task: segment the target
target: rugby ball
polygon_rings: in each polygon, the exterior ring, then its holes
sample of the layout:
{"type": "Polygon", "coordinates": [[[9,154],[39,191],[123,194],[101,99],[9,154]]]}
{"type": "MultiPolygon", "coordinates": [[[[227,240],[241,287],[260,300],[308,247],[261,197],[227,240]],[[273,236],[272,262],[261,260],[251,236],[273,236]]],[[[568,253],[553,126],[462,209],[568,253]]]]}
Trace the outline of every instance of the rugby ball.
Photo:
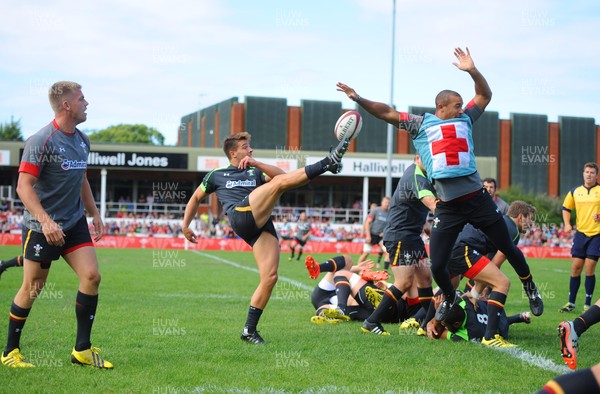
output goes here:
{"type": "Polygon", "coordinates": [[[363,121],[361,115],[356,110],[352,110],[344,113],[337,121],[334,129],[334,133],[339,142],[348,135],[350,136],[350,139],[355,139],[359,134],[361,130],[363,121]]]}

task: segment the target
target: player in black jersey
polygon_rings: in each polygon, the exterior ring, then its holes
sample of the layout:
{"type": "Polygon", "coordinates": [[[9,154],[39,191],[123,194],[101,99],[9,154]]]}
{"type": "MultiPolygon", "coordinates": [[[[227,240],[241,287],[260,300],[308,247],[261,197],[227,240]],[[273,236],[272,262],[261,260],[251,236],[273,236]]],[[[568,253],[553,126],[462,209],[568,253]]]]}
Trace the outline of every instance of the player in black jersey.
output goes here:
{"type": "Polygon", "coordinates": [[[276,230],[271,219],[271,215],[277,201],[284,192],[301,186],[327,171],[338,173],[341,169],[341,160],[347,149],[352,135],[348,134],[340,142],[325,158],[318,162],[288,173],[277,167],[257,161],[252,156],[253,151],[250,145],[250,133],[242,132],[227,137],[223,144],[223,149],[230,162],[228,167],[216,169],[207,174],[188,202],[183,219],[183,234],[191,243],[197,243],[196,234],[188,227],[196,215],[200,201],[211,193],[215,192],[229,219],[233,230],[251,246],[258,267],[260,282],[251,299],[248,315],[241,339],[254,344],[266,343],[256,329],[260,317],[270,297],[277,280],[277,273],[280,256],[280,250],[276,230]]]}
{"type": "Polygon", "coordinates": [[[383,232],[383,240],[385,247],[389,254],[395,283],[386,290],[380,306],[363,322],[361,330],[379,335],[390,335],[381,325],[382,314],[387,313],[388,306],[396,304],[401,297],[412,289],[414,282],[418,284],[417,297],[413,293],[408,301],[411,305],[420,304],[427,310],[433,296],[431,285],[431,274],[427,265],[427,254],[421,234],[429,212],[435,210],[435,197],[431,183],[425,176],[419,155],[415,155],[415,162],[406,169],[399,182],[393,194],[385,228],[383,232]]]}

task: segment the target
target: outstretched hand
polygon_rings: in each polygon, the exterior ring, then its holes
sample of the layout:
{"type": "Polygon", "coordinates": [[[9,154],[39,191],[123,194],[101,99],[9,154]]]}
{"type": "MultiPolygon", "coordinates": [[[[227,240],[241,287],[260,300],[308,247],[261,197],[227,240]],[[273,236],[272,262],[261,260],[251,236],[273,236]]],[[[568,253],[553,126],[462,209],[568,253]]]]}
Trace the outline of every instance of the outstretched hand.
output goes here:
{"type": "Polygon", "coordinates": [[[356,101],[357,100],[359,96],[354,89],[341,82],[339,82],[335,85],[337,86],[337,91],[341,91],[345,93],[352,101],[356,101]]]}
{"type": "Polygon", "coordinates": [[[459,69],[463,71],[469,71],[475,69],[475,66],[469,51],[468,46],[465,53],[461,48],[456,47],[454,51],[454,55],[455,55],[458,61],[451,63],[459,69]]]}

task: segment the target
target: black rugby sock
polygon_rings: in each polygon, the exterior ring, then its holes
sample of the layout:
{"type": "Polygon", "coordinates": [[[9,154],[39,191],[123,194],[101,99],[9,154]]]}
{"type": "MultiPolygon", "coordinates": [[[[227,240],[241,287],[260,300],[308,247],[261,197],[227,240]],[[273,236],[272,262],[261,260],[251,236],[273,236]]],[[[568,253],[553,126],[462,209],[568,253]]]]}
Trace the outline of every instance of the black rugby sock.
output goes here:
{"type": "Polygon", "coordinates": [[[596,305],[592,305],[589,309],[580,316],[574,320],[573,319],[573,324],[575,333],[579,336],[583,333],[593,325],[600,322],[600,307],[596,305]]]}
{"type": "Polygon", "coordinates": [[[432,304],[433,298],[433,290],[431,286],[430,287],[424,288],[417,288],[419,300],[420,304],[424,311],[428,311],[430,304],[432,304]]]}
{"type": "Polygon", "coordinates": [[[379,305],[367,320],[371,323],[378,323],[382,321],[388,310],[391,306],[396,304],[403,294],[403,292],[398,289],[393,285],[385,291],[382,299],[379,305]]]}
{"type": "Polygon", "coordinates": [[[559,376],[547,383],[537,394],[564,393],[596,393],[600,392],[596,378],[591,369],[586,369],[559,376]]]}
{"type": "Polygon", "coordinates": [[[507,296],[504,294],[493,290],[488,299],[487,305],[488,311],[488,322],[484,336],[486,340],[491,340],[498,331],[500,320],[500,314],[504,309],[504,305],[506,301],[507,296]]]}
{"type": "Polygon", "coordinates": [[[351,289],[350,284],[348,280],[345,276],[335,276],[334,279],[338,304],[338,308],[342,310],[346,314],[347,305],[348,299],[351,293],[351,289]]]}
{"type": "Polygon", "coordinates": [[[586,293],[585,298],[585,305],[591,305],[593,293],[595,288],[596,280],[596,279],[595,275],[589,275],[591,276],[586,276],[585,281],[585,289],[586,293]]]}
{"type": "Polygon", "coordinates": [[[31,308],[22,308],[16,305],[13,300],[10,310],[9,317],[8,334],[8,338],[6,347],[4,355],[6,355],[16,348],[20,348],[20,338],[27,318],[30,312],[31,308]]]}
{"type": "Polygon", "coordinates": [[[257,325],[260,318],[262,314],[263,310],[252,306],[250,306],[249,309],[245,326],[246,331],[250,334],[254,333],[256,330],[257,325]]]}
{"type": "Polygon", "coordinates": [[[569,286],[569,303],[574,304],[575,304],[576,298],[580,285],[581,281],[581,277],[579,276],[572,277],[574,276],[570,277],[569,286]]]}
{"type": "Polygon", "coordinates": [[[88,295],[78,291],[76,299],[76,304],[77,333],[75,347],[75,351],[82,351],[91,348],[91,333],[92,327],[95,317],[98,301],[98,295],[88,295]]]}
{"type": "Polygon", "coordinates": [[[23,265],[22,256],[17,256],[9,260],[2,261],[0,265],[0,267],[5,268],[9,268],[23,265]]]}
{"type": "Polygon", "coordinates": [[[313,164],[312,164],[305,166],[305,170],[307,177],[311,180],[324,173],[327,171],[327,167],[331,162],[331,160],[327,157],[320,161],[313,164]]]}

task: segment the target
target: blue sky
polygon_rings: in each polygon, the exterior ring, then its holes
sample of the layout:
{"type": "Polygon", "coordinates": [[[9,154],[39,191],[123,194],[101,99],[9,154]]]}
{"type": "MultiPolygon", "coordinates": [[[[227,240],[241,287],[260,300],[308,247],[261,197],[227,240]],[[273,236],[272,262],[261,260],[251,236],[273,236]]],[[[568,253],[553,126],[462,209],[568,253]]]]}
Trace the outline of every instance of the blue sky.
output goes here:
{"type": "MultiPolygon", "coordinates": [[[[80,2],[59,0],[41,2],[4,0],[0,20],[0,123],[19,118],[26,138],[53,119],[46,95],[47,89],[55,80],[78,80],[90,104],[83,129],[101,129],[118,123],[141,123],[155,127],[165,135],[167,144],[175,144],[181,116],[231,97],[259,96],[288,98],[288,105],[299,105],[302,99],[342,101],[344,109],[354,105],[334,88],[338,80],[355,88],[362,97],[390,102],[392,0],[251,1],[233,0],[149,0],[80,2]]],[[[452,66],[454,46],[469,47],[479,70],[486,76],[494,95],[488,110],[499,112],[502,119],[508,119],[511,113],[547,114],[552,122],[560,116],[590,116],[600,123],[600,3],[591,0],[566,3],[558,0],[454,2],[397,0],[396,61],[393,103],[402,111],[410,105],[431,106],[439,89],[458,90],[467,101],[473,94],[473,85],[468,75],[452,66]]]]}

